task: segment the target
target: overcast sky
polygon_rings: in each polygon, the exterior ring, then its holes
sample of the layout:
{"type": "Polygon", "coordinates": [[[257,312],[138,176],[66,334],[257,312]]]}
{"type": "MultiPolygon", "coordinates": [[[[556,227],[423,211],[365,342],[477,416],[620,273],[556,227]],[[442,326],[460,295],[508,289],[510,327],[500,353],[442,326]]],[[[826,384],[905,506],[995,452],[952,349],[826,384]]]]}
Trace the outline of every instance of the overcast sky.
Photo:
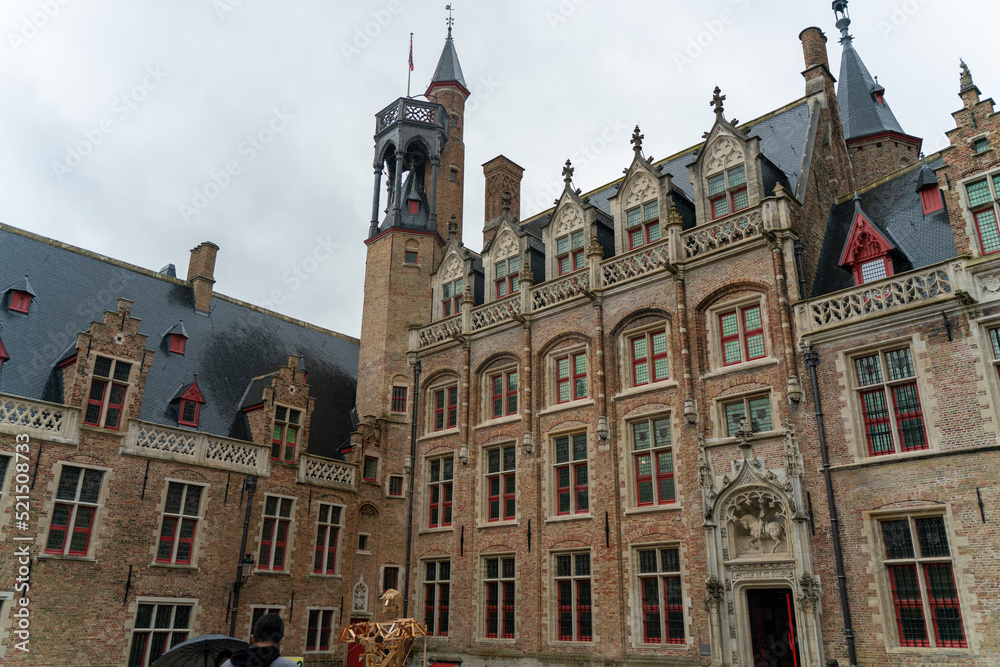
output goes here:
{"type": "MultiPolygon", "coordinates": [[[[360,331],[366,236],[370,216],[375,112],[406,92],[408,34],[414,33],[413,95],[424,93],[446,35],[444,0],[319,1],[207,0],[140,2],[133,0],[2,0],[0,59],[0,222],[151,269],[173,263],[184,279],[191,247],[209,239],[219,245],[216,291],[356,337],[360,331]]],[[[838,74],[841,48],[829,0],[594,1],[456,1],[454,38],[472,97],[466,111],[465,243],[480,250],[484,186],[480,165],[501,152],[525,168],[521,216],[527,217],[550,205],[561,184],[560,170],[567,156],[577,165],[575,184],[587,191],[615,179],[630,162],[629,134],[637,121],[645,134],[645,151],[660,159],[697,143],[714,119],[708,102],[717,83],[726,95],[726,114],[746,122],[804,95],[799,31],[814,24],[827,32],[832,71],[838,74]]],[[[850,6],[855,47],[886,90],[886,98],[905,131],[924,138],[927,154],[943,147],[958,99],[959,57],[966,59],[984,96],[1000,94],[994,39],[972,39],[1000,19],[996,3],[966,0],[854,0],[850,6]]]]}

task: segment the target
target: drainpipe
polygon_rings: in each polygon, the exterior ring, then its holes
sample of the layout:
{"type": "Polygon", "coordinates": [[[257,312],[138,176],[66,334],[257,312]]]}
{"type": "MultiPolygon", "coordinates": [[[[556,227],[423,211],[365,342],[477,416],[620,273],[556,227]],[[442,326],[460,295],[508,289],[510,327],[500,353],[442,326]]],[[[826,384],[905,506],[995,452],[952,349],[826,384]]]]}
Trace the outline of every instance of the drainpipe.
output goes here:
{"type": "Polygon", "coordinates": [[[837,571],[838,587],[845,626],[845,635],[851,667],[857,667],[857,662],[853,629],[846,583],[846,578],[841,543],[839,521],[837,513],[824,426],[823,416],[817,379],[817,368],[819,361],[819,353],[809,349],[805,354],[805,362],[809,370],[812,387],[822,460],[823,473],[827,492],[835,559],[837,571]]]}
{"type": "Polygon", "coordinates": [[[409,494],[405,570],[405,590],[403,600],[403,618],[408,618],[408,606],[410,591],[410,582],[413,526],[414,478],[414,466],[416,451],[418,406],[419,402],[419,380],[421,372],[421,360],[416,360],[413,366],[413,400],[411,424],[411,445],[409,457],[409,494]]]}

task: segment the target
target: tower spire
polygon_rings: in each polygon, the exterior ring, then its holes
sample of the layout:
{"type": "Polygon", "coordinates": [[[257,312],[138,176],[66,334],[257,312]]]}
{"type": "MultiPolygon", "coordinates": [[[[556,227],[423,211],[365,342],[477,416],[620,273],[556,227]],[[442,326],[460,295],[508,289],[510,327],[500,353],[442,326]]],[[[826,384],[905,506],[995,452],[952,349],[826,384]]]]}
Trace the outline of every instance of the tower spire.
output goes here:
{"type": "Polygon", "coordinates": [[[851,21],[847,8],[848,0],[833,0],[832,5],[837,19],[836,26],[840,31],[842,36],[840,43],[844,44],[852,42],[852,37],[848,32],[851,21]]]}

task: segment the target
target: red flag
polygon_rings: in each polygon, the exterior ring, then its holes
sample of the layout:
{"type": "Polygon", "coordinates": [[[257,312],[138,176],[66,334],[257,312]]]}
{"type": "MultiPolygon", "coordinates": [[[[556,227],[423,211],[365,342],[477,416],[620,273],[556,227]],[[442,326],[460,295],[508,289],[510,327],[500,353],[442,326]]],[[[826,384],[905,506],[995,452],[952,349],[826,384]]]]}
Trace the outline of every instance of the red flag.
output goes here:
{"type": "Polygon", "coordinates": [[[414,71],[413,54],[413,47],[412,32],[411,35],[410,47],[409,56],[409,67],[410,71],[414,71]]]}

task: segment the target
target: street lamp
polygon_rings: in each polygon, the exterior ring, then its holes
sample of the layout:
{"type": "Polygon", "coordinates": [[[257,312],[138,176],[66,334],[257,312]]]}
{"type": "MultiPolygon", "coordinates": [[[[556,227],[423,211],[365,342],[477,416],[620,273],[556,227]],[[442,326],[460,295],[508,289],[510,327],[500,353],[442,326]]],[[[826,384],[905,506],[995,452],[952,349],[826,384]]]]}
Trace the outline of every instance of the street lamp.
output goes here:
{"type": "Polygon", "coordinates": [[[244,558],[237,564],[236,577],[233,586],[230,632],[230,637],[235,637],[236,629],[236,620],[241,589],[248,581],[254,563],[249,554],[245,551],[251,514],[253,497],[258,481],[257,476],[249,475],[244,482],[247,493],[245,518],[239,554],[244,553],[244,558]]]}

